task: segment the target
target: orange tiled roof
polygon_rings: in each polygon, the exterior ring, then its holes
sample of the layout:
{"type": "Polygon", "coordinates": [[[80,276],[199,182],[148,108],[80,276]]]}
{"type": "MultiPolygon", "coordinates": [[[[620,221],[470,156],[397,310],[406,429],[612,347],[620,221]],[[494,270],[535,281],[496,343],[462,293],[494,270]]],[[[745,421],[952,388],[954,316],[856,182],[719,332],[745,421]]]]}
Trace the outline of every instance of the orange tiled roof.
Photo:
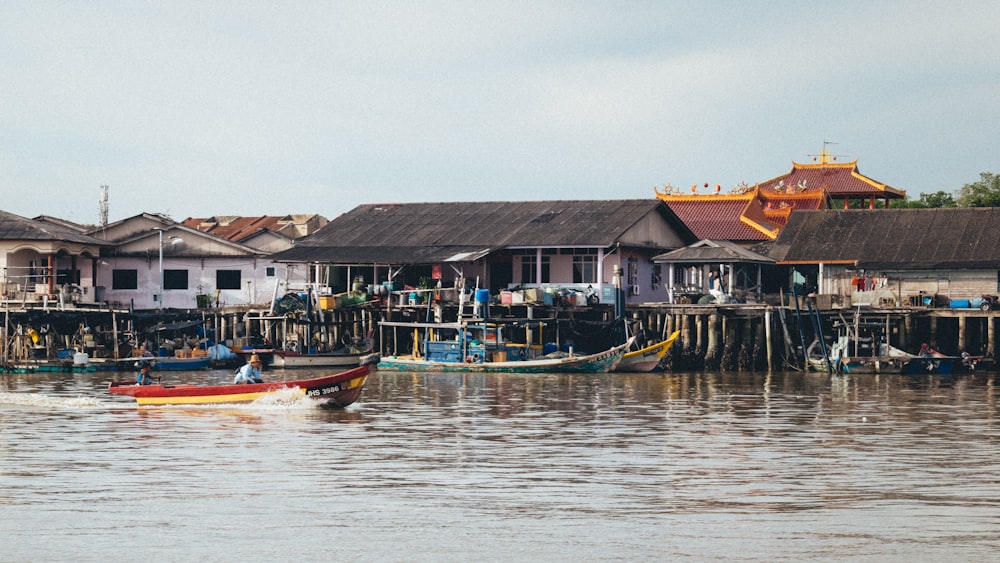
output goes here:
{"type": "Polygon", "coordinates": [[[735,241],[773,240],[780,229],[787,225],[792,210],[827,210],[829,197],[877,197],[893,199],[904,197],[906,192],[875,181],[861,174],[857,169],[857,162],[838,163],[832,161],[828,149],[823,149],[818,163],[810,164],[793,163],[792,171],[752,187],[745,184],[735,187],[731,193],[722,195],[718,185],[714,194],[697,194],[698,185],[692,186],[692,195],[682,195],[679,190],[668,185],[663,191],[655,190],[657,197],[665,202],[700,239],[730,240],[735,241]]]}
{"type": "Polygon", "coordinates": [[[665,202],[690,230],[700,239],[740,241],[760,241],[773,240],[778,234],[780,225],[769,220],[757,196],[756,189],[744,193],[726,194],[681,195],[674,193],[657,192],[657,197],[665,202]]]}
{"type": "Polygon", "coordinates": [[[782,227],[786,224],[792,210],[816,210],[828,208],[826,193],[821,189],[804,191],[796,193],[780,193],[758,189],[757,193],[763,207],[765,216],[769,221],[782,227]]]}
{"type": "Polygon", "coordinates": [[[780,193],[790,188],[803,188],[807,191],[824,190],[832,197],[865,197],[869,196],[886,197],[893,199],[905,197],[905,190],[900,190],[876,181],[861,174],[857,168],[857,161],[842,163],[831,162],[825,157],[819,163],[805,164],[793,162],[793,169],[788,173],[757,185],[763,193],[780,193]]]}

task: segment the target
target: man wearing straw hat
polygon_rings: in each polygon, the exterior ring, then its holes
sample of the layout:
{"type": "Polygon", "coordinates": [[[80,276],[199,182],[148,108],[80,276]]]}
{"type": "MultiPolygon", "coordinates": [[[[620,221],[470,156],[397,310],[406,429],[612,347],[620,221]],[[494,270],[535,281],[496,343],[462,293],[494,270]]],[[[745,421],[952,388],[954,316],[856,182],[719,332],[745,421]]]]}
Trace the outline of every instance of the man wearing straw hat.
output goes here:
{"type": "Polygon", "coordinates": [[[238,369],[235,376],[234,384],[262,383],[262,362],[257,354],[252,354],[247,364],[238,369]]]}

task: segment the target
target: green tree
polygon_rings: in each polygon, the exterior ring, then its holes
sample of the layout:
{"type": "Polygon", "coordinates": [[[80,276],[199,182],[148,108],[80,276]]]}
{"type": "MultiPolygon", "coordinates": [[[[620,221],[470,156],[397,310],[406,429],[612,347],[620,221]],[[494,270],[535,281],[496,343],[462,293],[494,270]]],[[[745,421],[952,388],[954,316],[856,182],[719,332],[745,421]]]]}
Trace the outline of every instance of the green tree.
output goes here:
{"type": "Polygon", "coordinates": [[[980,181],[964,185],[959,192],[957,202],[960,207],[1000,207],[1000,176],[987,172],[982,172],[980,181]]]}
{"type": "Polygon", "coordinates": [[[957,207],[957,203],[952,193],[943,191],[939,191],[931,194],[921,194],[919,198],[915,200],[910,200],[908,196],[901,200],[893,200],[890,204],[890,208],[952,208],[957,207]]]}

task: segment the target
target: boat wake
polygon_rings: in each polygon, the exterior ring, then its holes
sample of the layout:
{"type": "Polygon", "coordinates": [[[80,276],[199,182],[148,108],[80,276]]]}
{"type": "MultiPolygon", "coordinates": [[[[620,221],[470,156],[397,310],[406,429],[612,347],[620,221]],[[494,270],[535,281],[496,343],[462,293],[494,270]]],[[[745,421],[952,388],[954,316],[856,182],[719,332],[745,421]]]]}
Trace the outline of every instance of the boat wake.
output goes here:
{"type": "Polygon", "coordinates": [[[107,403],[103,403],[94,398],[82,397],[53,397],[45,395],[33,393],[10,393],[0,392],[0,405],[12,405],[17,406],[40,407],[50,409],[67,409],[86,408],[105,407],[107,403]]]}
{"type": "Polygon", "coordinates": [[[285,388],[273,393],[265,395],[246,405],[250,408],[264,410],[275,410],[279,409],[286,410],[293,409],[312,410],[318,407],[317,401],[306,396],[303,391],[297,388],[285,388]]]}

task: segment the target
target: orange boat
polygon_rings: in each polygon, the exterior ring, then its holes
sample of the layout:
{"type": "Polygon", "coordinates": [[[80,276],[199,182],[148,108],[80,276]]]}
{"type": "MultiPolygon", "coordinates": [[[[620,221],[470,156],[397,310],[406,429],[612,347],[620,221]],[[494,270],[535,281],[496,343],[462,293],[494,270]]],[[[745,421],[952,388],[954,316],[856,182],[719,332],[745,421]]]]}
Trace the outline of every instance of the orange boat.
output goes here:
{"type": "Polygon", "coordinates": [[[334,407],[343,408],[356,401],[373,366],[378,360],[377,356],[363,361],[360,366],[341,373],[309,379],[251,384],[235,384],[211,386],[195,385],[138,385],[132,381],[113,381],[109,383],[109,393],[133,397],[139,406],[182,404],[210,404],[247,403],[268,395],[283,393],[290,389],[298,390],[304,396],[312,398],[334,407]]]}

